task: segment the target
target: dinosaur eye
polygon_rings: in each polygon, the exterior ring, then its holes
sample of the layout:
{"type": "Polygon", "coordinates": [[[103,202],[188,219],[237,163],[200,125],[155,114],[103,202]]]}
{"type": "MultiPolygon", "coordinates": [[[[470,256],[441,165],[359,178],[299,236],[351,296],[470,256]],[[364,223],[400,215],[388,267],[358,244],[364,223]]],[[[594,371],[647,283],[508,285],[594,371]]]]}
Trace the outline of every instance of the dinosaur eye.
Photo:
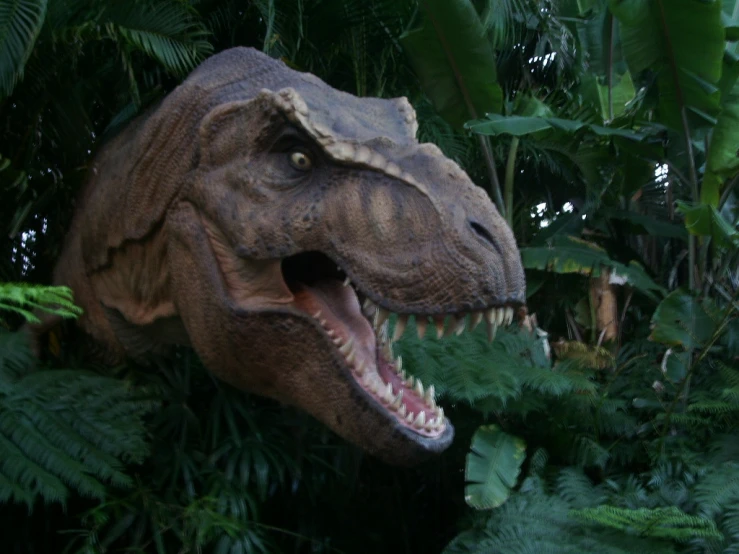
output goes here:
{"type": "Polygon", "coordinates": [[[304,152],[300,150],[294,150],[289,153],[289,161],[292,166],[296,169],[303,171],[309,171],[312,167],[312,161],[310,157],[304,152]]]}

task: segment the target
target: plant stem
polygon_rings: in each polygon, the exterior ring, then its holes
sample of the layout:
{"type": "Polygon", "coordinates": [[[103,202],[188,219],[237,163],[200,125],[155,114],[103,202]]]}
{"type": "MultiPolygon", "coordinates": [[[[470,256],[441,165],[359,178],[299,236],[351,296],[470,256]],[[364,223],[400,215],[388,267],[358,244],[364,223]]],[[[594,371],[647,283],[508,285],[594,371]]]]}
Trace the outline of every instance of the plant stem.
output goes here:
{"type": "MultiPolygon", "coordinates": [[[[721,210],[726,201],[727,201],[732,190],[736,185],[739,181],[739,175],[737,175],[726,185],[722,194],[721,195],[718,206],[718,210],[721,210]]],[[[739,6],[739,3],[736,4],[739,6]]]]}
{"type": "Polygon", "coordinates": [[[502,216],[506,217],[505,207],[501,193],[501,190],[494,158],[492,153],[492,149],[489,141],[489,137],[482,135],[478,135],[478,139],[480,143],[484,156],[489,175],[493,195],[496,204],[502,216]]]}
{"type": "Polygon", "coordinates": [[[514,136],[511,141],[507,161],[505,173],[504,191],[505,199],[505,217],[508,223],[509,227],[513,228],[513,195],[514,183],[515,161],[520,139],[514,136]]]}
{"type": "MultiPolygon", "coordinates": [[[[695,204],[699,201],[699,193],[698,180],[688,118],[687,120],[686,104],[675,59],[673,46],[666,19],[664,0],[656,0],[660,13],[660,19],[667,52],[668,65],[671,73],[678,106],[680,110],[680,116],[688,161],[690,182],[692,191],[692,199],[695,204]]],[[[695,274],[696,253],[695,236],[689,235],[689,285],[691,292],[700,287],[700,278],[696,283],[695,274]]]]}
{"type": "Polygon", "coordinates": [[[607,17],[610,21],[609,28],[609,35],[608,39],[609,43],[607,67],[608,107],[608,121],[611,122],[614,116],[613,113],[613,68],[614,46],[615,19],[609,8],[607,10],[608,14],[607,17]]]}

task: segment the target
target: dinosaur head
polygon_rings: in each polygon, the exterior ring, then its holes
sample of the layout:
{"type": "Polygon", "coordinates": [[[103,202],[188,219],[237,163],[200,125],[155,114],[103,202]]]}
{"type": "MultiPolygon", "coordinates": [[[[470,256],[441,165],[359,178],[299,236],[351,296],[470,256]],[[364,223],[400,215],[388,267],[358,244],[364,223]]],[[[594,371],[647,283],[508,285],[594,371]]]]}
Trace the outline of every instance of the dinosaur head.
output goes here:
{"type": "MultiPolygon", "coordinates": [[[[483,320],[492,328],[507,322],[524,298],[524,275],[513,235],[485,193],[434,145],[417,143],[415,113],[406,99],[359,98],[333,89],[312,75],[298,73],[260,54],[259,61],[279,76],[248,98],[216,87],[198,133],[199,156],[180,201],[204,230],[212,257],[216,321],[194,317],[187,329],[206,366],[232,384],[302,407],[341,435],[389,461],[410,463],[450,445],[454,429],[434,399],[434,389],[407,375],[392,353],[391,341],[399,337],[411,316],[422,331],[431,323],[435,330],[460,331],[483,320]],[[398,314],[392,338],[387,335],[389,314],[398,314]],[[230,337],[226,345],[213,334],[230,337]]],[[[191,79],[212,83],[221,66],[211,61],[212,67],[202,67],[191,79]]],[[[248,80],[253,72],[245,67],[242,79],[248,80]]]]}
{"type": "MultiPolygon", "coordinates": [[[[163,204],[164,226],[151,223],[148,229],[163,230],[168,272],[162,282],[169,287],[173,314],[182,319],[189,340],[207,367],[220,378],[240,388],[269,396],[307,411],[342,436],[389,462],[408,465],[449,446],[454,428],[435,401],[433,387],[406,375],[390,344],[401,336],[410,317],[423,334],[458,332],[484,321],[490,331],[509,321],[524,299],[524,275],[513,235],[485,193],[434,145],[417,143],[415,113],[406,99],[359,98],[333,89],[314,76],[297,72],[256,51],[240,48],[224,52],[206,61],[150,116],[139,136],[140,160],[129,174],[142,182],[129,196],[139,203],[163,204]],[[388,327],[391,313],[397,320],[390,337],[388,327]],[[176,182],[176,193],[161,193],[176,182]]],[[[146,236],[131,219],[131,233],[146,236]]]]}

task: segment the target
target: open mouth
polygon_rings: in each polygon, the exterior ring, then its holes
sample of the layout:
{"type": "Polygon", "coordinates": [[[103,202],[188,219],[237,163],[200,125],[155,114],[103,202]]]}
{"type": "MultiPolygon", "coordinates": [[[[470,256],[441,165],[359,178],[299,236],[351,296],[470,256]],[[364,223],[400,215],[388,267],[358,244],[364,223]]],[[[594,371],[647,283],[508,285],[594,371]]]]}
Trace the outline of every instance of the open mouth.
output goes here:
{"type": "Polygon", "coordinates": [[[498,327],[510,324],[514,315],[514,304],[494,306],[481,311],[441,315],[415,314],[398,314],[392,337],[388,337],[389,311],[372,301],[331,258],[319,252],[306,252],[286,258],[282,261],[283,278],[294,296],[294,306],[316,320],[332,343],[356,384],[375,400],[376,404],[399,424],[417,434],[433,439],[443,435],[447,425],[443,409],[436,404],[434,385],[424,386],[420,379],[406,374],[402,367],[402,360],[392,354],[392,343],[401,338],[410,318],[414,318],[419,338],[425,337],[429,326],[435,330],[437,338],[452,334],[461,334],[467,328],[474,330],[483,320],[487,326],[488,338],[492,340],[498,327]]]}

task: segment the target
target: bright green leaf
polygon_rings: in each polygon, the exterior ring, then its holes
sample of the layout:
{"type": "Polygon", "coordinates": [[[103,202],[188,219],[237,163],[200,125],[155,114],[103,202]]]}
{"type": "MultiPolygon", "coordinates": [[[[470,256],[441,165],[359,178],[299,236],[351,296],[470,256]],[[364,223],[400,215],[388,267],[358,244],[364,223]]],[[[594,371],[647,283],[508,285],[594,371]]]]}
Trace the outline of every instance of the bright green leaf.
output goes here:
{"type": "Polygon", "coordinates": [[[502,505],[509,497],[511,488],[516,484],[525,455],[526,443],[521,439],[510,435],[500,430],[497,425],[481,426],[473,437],[470,451],[467,456],[465,477],[467,484],[465,491],[465,499],[468,505],[477,509],[491,509],[502,505]]]}
{"type": "Polygon", "coordinates": [[[739,246],[739,233],[730,223],[726,221],[718,210],[711,205],[705,204],[691,205],[681,201],[677,201],[678,211],[684,215],[685,219],[685,225],[689,233],[699,236],[711,236],[717,245],[724,247],[735,246],[739,246]]]}

